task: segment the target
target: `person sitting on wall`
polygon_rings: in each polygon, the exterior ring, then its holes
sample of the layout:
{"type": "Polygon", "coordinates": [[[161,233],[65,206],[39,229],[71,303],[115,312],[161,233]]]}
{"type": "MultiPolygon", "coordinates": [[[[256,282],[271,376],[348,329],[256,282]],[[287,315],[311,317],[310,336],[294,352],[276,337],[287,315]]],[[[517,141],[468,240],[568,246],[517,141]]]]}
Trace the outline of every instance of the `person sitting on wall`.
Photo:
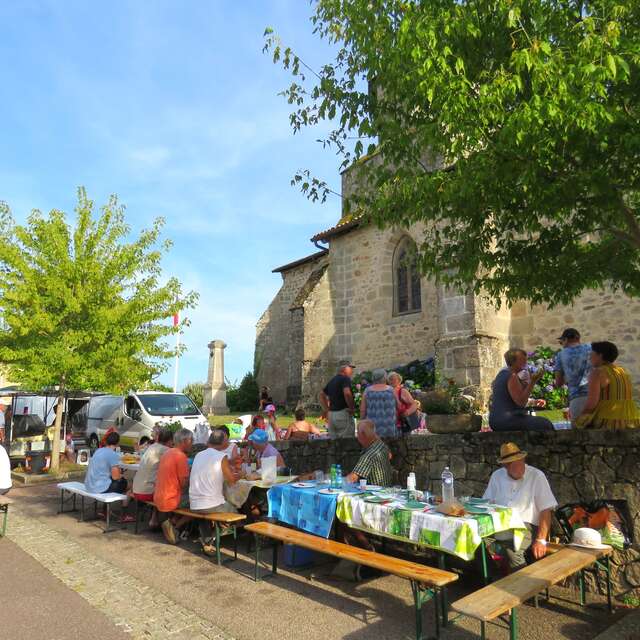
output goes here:
{"type": "Polygon", "coordinates": [[[265,420],[263,416],[258,414],[252,418],[251,423],[246,429],[244,436],[244,440],[248,440],[250,435],[255,431],[259,429],[262,430],[266,430],[265,420]]]}
{"type": "Polygon", "coordinates": [[[493,431],[553,431],[553,424],[547,419],[542,417],[529,415],[525,408],[534,387],[543,376],[544,372],[541,368],[531,375],[526,382],[521,381],[519,374],[527,368],[527,353],[521,349],[509,349],[504,356],[507,367],[501,370],[493,381],[491,402],[489,416],[489,425],[493,431]]]}
{"type": "Polygon", "coordinates": [[[274,404],[269,404],[264,408],[265,418],[265,429],[269,436],[269,440],[278,440],[282,439],[282,430],[278,427],[276,419],[276,408],[274,404]]]}
{"type": "Polygon", "coordinates": [[[391,456],[389,449],[376,433],[375,426],[371,420],[364,419],[359,421],[357,427],[357,439],[363,450],[361,455],[353,470],[347,477],[348,483],[357,483],[361,479],[365,479],[368,484],[382,486],[391,486],[393,482],[393,470],[390,462],[391,456]]]}
{"type": "Polygon", "coordinates": [[[496,541],[504,549],[511,569],[515,570],[544,557],[547,551],[546,547],[550,531],[552,513],[558,505],[547,479],[542,471],[525,463],[527,452],[520,450],[517,444],[509,442],[501,445],[498,461],[502,467],[492,474],[483,497],[495,504],[510,507],[518,510],[527,527],[527,532],[519,548],[515,548],[512,530],[496,533],[489,542],[496,541]]]}
{"type": "Polygon", "coordinates": [[[84,482],[87,491],[91,493],[108,493],[112,492],[124,494],[127,488],[127,480],[123,477],[120,465],[121,455],[115,450],[119,443],[120,437],[116,431],[112,431],[105,437],[105,446],[98,449],[90,459],[84,482]]]}
{"type": "Polygon", "coordinates": [[[311,435],[319,435],[320,431],[316,426],[306,420],[306,414],[304,408],[298,408],[295,412],[295,420],[284,433],[283,440],[308,440],[311,435]]]}
{"type": "Polygon", "coordinates": [[[174,446],[161,456],[158,468],[153,496],[153,500],[158,512],[158,520],[161,526],[165,539],[171,544],[177,544],[177,531],[191,519],[185,516],[171,519],[172,512],[179,508],[189,508],[188,490],[189,486],[189,467],[187,454],[191,451],[193,443],[193,434],[189,429],[181,428],[174,435],[174,446]]]}
{"type": "Polygon", "coordinates": [[[587,400],[582,413],[576,420],[576,428],[606,429],[613,430],[640,428],[640,412],[633,398],[632,385],[629,373],[625,369],[614,364],[618,356],[618,350],[615,344],[605,341],[591,343],[591,361],[592,369],[589,376],[587,400]]]}
{"type": "Polygon", "coordinates": [[[270,404],[273,404],[273,400],[271,396],[269,388],[266,386],[262,386],[260,391],[258,411],[263,411],[266,406],[270,404]]]}

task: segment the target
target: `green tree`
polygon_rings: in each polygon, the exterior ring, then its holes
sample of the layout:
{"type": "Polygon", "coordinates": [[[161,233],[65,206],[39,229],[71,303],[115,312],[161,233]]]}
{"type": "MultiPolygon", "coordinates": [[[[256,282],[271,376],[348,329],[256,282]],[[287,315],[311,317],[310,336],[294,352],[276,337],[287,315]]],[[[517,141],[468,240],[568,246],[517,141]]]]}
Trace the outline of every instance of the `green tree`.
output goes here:
{"type": "MultiPolygon", "coordinates": [[[[267,28],[265,49],[294,74],[294,81],[284,93],[294,108],[290,121],[294,131],[330,120],[333,127],[322,142],[342,158],[342,169],[350,167],[361,188],[345,205],[345,212],[382,226],[427,223],[419,248],[422,271],[446,283],[487,293],[496,301],[522,299],[553,304],[568,303],[586,288],[611,286],[632,295],[640,294],[640,3],[617,0],[315,0],[314,32],[335,47],[335,58],[314,72],[267,28]]],[[[304,170],[293,178],[311,199],[325,199],[329,191],[327,184],[304,170]]]]}
{"type": "Polygon", "coordinates": [[[257,381],[252,373],[248,371],[242,379],[240,385],[236,386],[235,384],[227,383],[227,404],[231,412],[237,412],[246,411],[251,412],[257,410],[259,391],[257,381]]]}
{"type": "Polygon", "coordinates": [[[202,410],[204,403],[204,382],[192,382],[187,384],[186,384],[182,390],[182,392],[186,395],[202,410]]]}
{"type": "MultiPolygon", "coordinates": [[[[5,204],[0,213],[0,230],[5,241],[0,244],[0,312],[3,322],[0,332],[0,361],[7,366],[10,378],[33,390],[56,388],[61,399],[66,389],[93,390],[121,393],[130,388],[141,387],[167,368],[165,360],[175,355],[175,350],[163,339],[180,329],[165,321],[174,314],[195,304],[198,295],[193,292],[184,294],[177,279],[171,278],[162,284],[161,259],[171,244],[159,239],[163,220],[158,219],[135,239],[130,239],[130,229],[125,222],[124,209],[113,195],[95,218],[94,205],[81,187],[78,192],[75,227],[71,228],[63,211],[52,210],[47,216],[34,209],[25,225],[16,224],[5,204]]],[[[57,469],[62,402],[58,402],[52,451],[52,468],[57,469]]]]}

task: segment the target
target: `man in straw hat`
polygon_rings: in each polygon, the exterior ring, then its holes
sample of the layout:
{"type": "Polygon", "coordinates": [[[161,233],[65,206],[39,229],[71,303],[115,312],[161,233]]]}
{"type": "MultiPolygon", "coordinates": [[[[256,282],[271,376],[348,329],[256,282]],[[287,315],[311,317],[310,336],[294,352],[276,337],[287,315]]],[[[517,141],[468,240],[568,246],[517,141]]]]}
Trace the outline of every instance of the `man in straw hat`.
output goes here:
{"type": "Polygon", "coordinates": [[[498,461],[502,466],[492,474],[483,497],[496,504],[510,507],[518,510],[527,527],[528,531],[519,549],[514,548],[513,534],[509,531],[496,533],[493,538],[505,549],[511,569],[516,569],[545,556],[550,527],[552,511],[557,507],[557,502],[552,492],[547,479],[542,471],[525,463],[527,452],[521,450],[516,443],[508,442],[501,445],[498,461]]]}

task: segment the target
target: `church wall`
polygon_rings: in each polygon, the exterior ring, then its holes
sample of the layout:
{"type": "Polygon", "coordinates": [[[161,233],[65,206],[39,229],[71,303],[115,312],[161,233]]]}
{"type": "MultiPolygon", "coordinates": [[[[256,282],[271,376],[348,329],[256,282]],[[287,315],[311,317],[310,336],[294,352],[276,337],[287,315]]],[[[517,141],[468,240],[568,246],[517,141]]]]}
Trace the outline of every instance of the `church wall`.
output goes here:
{"type": "Polygon", "coordinates": [[[530,350],[540,345],[557,346],[557,338],[562,332],[564,328],[573,327],[579,330],[584,342],[592,341],[609,340],[616,344],[620,352],[618,363],[631,373],[636,394],[640,391],[640,299],[633,299],[623,295],[609,291],[589,291],[580,296],[572,306],[561,306],[551,309],[541,305],[531,306],[523,302],[517,304],[512,308],[511,339],[513,346],[520,346],[530,350]]]}
{"type": "Polygon", "coordinates": [[[297,366],[301,370],[302,384],[301,402],[306,408],[319,407],[318,392],[334,374],[338,363],[334,350],[335,332],[333,297],[328,268],[308,296],[303,305],[304,313],[304,341],[302,362],[298,361],[297,366]]]}
{"type": "MultiPolygon", "coordinates": [[[[255,364],[258,386],[266,385],[270,388],[273,399],[278,403],[287,403],[287,390],[290,385],[290,338],[297,319],[292,316],[291,307],[294,300],[315,266],[315,262],[309,262],[281,273],[284,283],[265,312],[258,321],[256,328],[255,364]]],[[[293,366],[291,370],[293,376],[293,366]]]]}
{"type": "MultiPolygon", "coordinates": [[[[378,367],[389,367],[432,355],[438,335],[438,299],[436,287],[424,278],[421,284],[422,308],[420,312],[397,316],[393,316],[393,280],[392,265],[394,249],[405,234],[395,230],[380,230],[372,225],[367,225],[331,239],[331,256],[329,272],[334,301],[334,310],[336,359],[351,358],[361,371],[378,367]]],[[[419,240],[417,232],[412,230],[412,238],[419,240]]]]}

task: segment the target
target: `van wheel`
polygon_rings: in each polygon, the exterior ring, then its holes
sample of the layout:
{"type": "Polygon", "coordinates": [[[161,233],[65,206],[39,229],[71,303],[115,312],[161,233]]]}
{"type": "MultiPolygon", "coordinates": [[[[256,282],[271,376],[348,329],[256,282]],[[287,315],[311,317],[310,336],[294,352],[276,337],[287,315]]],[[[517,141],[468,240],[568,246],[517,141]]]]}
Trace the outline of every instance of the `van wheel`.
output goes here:
{"type": "Polygon", "coordinates": [[[92,455],[97,450],[99,446],[99,442],[98,438],[96,434],[92,434],[90,437],[89,442],[89,448],[91,452],[92,455]]]}

